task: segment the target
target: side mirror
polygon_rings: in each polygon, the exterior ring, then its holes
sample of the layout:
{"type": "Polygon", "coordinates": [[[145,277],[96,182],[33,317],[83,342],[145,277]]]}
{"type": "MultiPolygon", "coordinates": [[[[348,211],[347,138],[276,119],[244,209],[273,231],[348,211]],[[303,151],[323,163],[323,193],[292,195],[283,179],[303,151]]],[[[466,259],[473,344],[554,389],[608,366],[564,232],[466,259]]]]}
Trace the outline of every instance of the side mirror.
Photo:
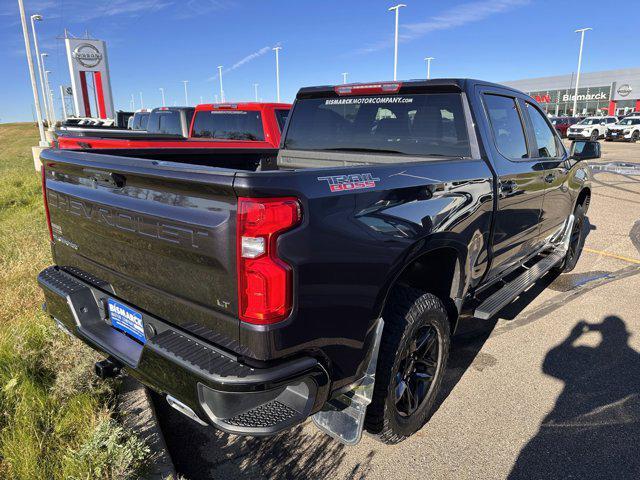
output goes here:
{"type": "Polygon", "coordinates": [[[572,142],[570,149],[570,158],[579,161],[583,160],[596,159],[601,157],[601,146],[598,141],[584,140],[576,140],[572,142]]]}

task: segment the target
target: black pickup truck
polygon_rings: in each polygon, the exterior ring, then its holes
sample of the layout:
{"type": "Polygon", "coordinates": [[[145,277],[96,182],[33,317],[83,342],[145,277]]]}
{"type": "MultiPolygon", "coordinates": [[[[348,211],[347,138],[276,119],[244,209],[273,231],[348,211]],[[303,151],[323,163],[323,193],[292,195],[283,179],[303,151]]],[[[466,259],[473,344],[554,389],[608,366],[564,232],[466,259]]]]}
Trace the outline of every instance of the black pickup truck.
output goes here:
{"type": "Polygon", "coordinates": [[[363,428],[388,443],[399,442],[421,428],[433,407],[449,354],[450,338],[466,318],[490,319],[549,270],[570,271],[577,262],[585,237],[585,217],[591,194],[589,166],[581,160],[600,157],[598,141],[575,141],[568,153],[551,124],[532,97],[500,85],[466,78],[302,88],[298,93],[276,158],[248,158],[233,152],[213,152],[208,156],[186,150],[168,161],[130,152],[125,156],[58,150],[43,151],[43,185],[55,264],[37,277],[46,297],[45,309],[59,327],[108,356],[95,369],[103,377],[124,370],[166,397],[168,403],[192,419],[235,434],[268,436],[312,417],[319,427],[347,443],[358,442],[363,428]]]}

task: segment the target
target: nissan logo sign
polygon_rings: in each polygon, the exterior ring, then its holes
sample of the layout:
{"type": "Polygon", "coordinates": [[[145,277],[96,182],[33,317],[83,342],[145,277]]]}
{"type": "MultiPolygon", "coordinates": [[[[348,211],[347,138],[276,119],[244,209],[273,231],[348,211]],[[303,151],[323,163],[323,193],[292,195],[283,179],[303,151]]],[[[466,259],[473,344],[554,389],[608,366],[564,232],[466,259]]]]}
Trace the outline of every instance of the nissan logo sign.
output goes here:
{"type": "Polygon", "coordinates": [[[617,89],[617,93],[621,96],[625,97],[629,95],[631,93],[632,89],[628,84],[623,84],[617,89]]]}
{"type": "Polygon", "coordinates": [[[81,65],[87,68],[93,68],[97,66],[101,61],[103,56],[97,48],[91,44],[85,43],[77,46],[74,50],[72,55],[75,60],[81,65]]]}

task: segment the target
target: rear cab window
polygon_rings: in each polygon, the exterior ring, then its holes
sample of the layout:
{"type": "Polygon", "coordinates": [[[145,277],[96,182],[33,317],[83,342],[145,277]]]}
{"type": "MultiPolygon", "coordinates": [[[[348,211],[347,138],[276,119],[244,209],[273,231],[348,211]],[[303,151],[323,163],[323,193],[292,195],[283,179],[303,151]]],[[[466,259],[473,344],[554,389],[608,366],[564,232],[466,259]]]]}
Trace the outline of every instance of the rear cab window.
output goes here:
{"type": "Polygon", "coordinates": [[[197,138],[207,138],[227,140],[264,141],[264,135],[261,112],[248,110],[213,110],[211,111],[197,111],[193,122],[192,137],[197,138]]]}
{"type": "Polygon", "coordinates": [[[471,148],[461,93],[418,93],[404,94],[393,94],[313,97],[297,99],[293,109],[284,145],[286,149],[301,150],[385,153],[402,155],[448,157],[462,158],[471,156],[471,148]]]}

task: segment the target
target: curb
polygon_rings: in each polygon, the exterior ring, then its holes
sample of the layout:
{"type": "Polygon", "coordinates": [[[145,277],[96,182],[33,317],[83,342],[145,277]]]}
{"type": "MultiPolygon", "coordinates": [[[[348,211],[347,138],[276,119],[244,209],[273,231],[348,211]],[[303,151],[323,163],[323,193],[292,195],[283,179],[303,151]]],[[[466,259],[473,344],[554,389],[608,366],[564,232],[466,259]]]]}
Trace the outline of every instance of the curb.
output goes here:
{"type": "Polygon", "coordinates": [[[158,423],[155,410],[151,401],[148,390],[140,383],[131,376],[126,376],[122,381],[119,391],[119,398],[118,409],[123,418],[123,422],[126,427],[136,432],[139,437],[149,445],[152,453],[149,473],[146,478],[157,480],[177,479],[174,465],[168,451],[164,437],[158,423]]]}

